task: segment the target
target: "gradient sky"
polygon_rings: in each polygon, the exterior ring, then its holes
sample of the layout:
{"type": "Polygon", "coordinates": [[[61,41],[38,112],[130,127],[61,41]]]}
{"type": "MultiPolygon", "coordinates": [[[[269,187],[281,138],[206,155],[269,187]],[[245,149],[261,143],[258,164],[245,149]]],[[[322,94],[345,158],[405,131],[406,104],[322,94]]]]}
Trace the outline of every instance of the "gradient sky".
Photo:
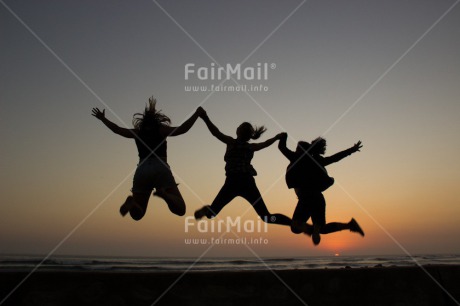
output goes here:
{"type": "MultiPolygon", "coordinates": [[[[453,1],[212,1],[4,1],[0,2],[0,88],[1,156],[0,253],[153,256],[313,256],[319,255],[460,253],[460,164],[457,159],[460,148],[460,7],[453,1]],[[158,98],[158,105],[178,126],[201,104],[222,132],[233,136],[238,125],[245,120],[269,128],[262,140],[282,131],[289,132],[288,146],[323,135],[328,140],[327,155],[349,147],[359,140],[363,142],[363,150],[328,168],[337,183],[325,192],[328,221],[349,221],[353,216],[367,233],[365,238],[347,231],[325,236],[316,248],[306,236],[292,234],[288,228],[274,225],[268,227],[268,233],[239,233],[240,237],[268,239],[267,245],[233,246],[185,245],[185,238],[218,238],[219,233],[184,232],[185,217],[173,216],[162,201],[152,197],[146,217],[140,223],[120,216],[117,210],[129,193],[138,158],[134,142],[111,133],[103,124],[90,115],[92,107],[105,108],[107,117],[118,125],[130,127],[133,113],[142,111],[151,94],[158,98]],[[276,64],[276,68],[268,70],[268,80],[240,80],[240,84],[266,86],[267,92],[186,92],[185,85],[218,85],[218,80],[185,79],[184,68],[187,63],[209,68],[212,62],[235,65],[244,61],[243,67],[252,67],[260,63],[276,64]]],[[[187,216],[214,198],[224,181],[224,145],[210,135],[203,122],[199,121],[187,135],[168,139],[169,161],[187,204],[187,216]]],[[[256,181],[270,211],[292,215],[296,202],[295,194],[285,186],[284,175],[288,162],[274,146],[255,154],[253,163],[259,174],[256,181]]],[[[258,220],[249,203],[237,198],[220,213],[221,218],[242,216],[242,220],[258,220]]],[[[222,238],[236,238],[231,232],[222,238]]],[[[231,79],[223,85],[236,85],[231,79]]]]}

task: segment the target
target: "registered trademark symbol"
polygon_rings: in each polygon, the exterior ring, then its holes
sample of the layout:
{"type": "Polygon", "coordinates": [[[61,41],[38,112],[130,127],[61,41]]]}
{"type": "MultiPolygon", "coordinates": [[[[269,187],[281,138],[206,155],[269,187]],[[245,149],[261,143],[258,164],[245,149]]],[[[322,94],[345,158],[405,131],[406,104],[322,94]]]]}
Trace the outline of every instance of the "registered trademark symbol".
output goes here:
{"type": "Polygon", "coordinates": [[[270,63],[270,67],[272,70],[276,69],[276,65],[277,64],[273,63],[271,65],[270,63]]]}

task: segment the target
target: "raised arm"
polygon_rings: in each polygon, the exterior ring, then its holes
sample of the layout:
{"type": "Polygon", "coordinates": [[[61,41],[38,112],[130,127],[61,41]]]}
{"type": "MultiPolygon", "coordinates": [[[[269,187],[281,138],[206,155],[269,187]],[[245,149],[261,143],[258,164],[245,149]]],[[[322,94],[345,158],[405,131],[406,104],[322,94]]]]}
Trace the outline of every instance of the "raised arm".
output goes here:
{"type": "Polygon", "coordinates": [[[295,158],[295,152],[292,151],[288,149],[286,144],[287,138],[288,137],[287,133],[280,133],[282,134],[278,144],[278,147],[281,152],[285,157],[291,161],[295,158]]]}
{"type": "Polygon", "coordinates": [[[361,141],[359,141],[350,148],[343,151],[337,153],[331,156],[323,158],[323,166],[329,165],[329,164],[337,162],[346,157],[356,152],[360,151],[360,150],[362,147],[361,141]]]}
{"type": "Polygon", "coordinates": [[[162,126],[161,130],[160,131],[163,135],[164,136],[176,136],[184,134],[188,132],[194,124],[195,123],[197,119],[204,110],[200,107],[199,107],[189,119],[188,119],[179,126],[178,127],[162,126]]]}
{"type": "Polygon", "coordinates": [[[98,108],[93,108],[92,111],[92,115],[103,122],[111,131],[121,136],[128,138],[134,138],[135,134],[134,130],[120,127],[106,118],[105,115],[105,110],[104,108],[101,112],[98,108]]]}
{"type": "Polygon", "coordinates": [[[276,140],[281,139],[282,138],[284,133],[279,133],[273,137],[263,142],[259,143],[255,143],[251,144],[253,150],[256,151],[261,150],[268,147],[273,144],[276,140]]]}
{"type": "Polygon", "coordinates": [[[201,117],[207,126],[212,135],[224,143],[228,144],[232,144],[235,140],[231,137],[222,133],[211,121],[207,115],[205,111],[201,116],[201,117]]]}

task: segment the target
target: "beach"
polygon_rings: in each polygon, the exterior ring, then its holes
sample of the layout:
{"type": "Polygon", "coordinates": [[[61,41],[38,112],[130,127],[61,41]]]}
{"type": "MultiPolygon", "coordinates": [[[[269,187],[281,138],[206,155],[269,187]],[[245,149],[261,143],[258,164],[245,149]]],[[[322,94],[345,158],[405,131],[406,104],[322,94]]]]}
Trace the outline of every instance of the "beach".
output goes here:
{"type": "MultiPolygon", "coordinates": [[[[166,272],[127,272],[81,271],[38,271],[30,275],[1,305],[192,305],[400,305],[457,305],[460,300],[460,265],[431,265],[422,267],[389,267],[326,269],[259,271],[166,272]]],[[[12,272],[1,272],[0,282],[1,300],[9,295],[28,274],[27,272],[12,272]]]]}

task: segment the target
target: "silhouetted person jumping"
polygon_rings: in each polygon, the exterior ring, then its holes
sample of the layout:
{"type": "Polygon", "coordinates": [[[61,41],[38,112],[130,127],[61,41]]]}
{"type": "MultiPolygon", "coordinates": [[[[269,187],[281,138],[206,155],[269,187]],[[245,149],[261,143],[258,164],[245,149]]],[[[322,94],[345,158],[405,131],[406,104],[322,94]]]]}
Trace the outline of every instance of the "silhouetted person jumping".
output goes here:
{"type": "Polygon", "coordinates": [[[250,123],[246,122],[242,123],[236,130],[237,138],[235,139],[222,133],[211,121],[204,111],[202,117],[212,135],[227,145],[226,152],[224,158],[225,162],[226,178],[225,183],[210,206],[205,206],[195,212],[195,218],[200,219],[204,217],[212,218],[218,214],[222,209],[225,206],[236,197],[240,196],[247,200],[253,207],[259,216],[264,222],[278,224],[287,225],[291,225],[291,219],[285,215],[279,214],[271,214],[268,210],[256,185],[254,178],[257,174],[251,163],[255,151],[259,151],[271,145],[280,138],[281,134],[260,143],[249,143],[249,139],[257,139],[267,130],[263,127],[253,127],[250,123]]]}
{"type": "Polygon", "coordinates": [[[133,119],[134,129],[123,128],[108,120],[105,116],[105,110],[100,111],[97,107],[92,109],[92,115],[103,122],[111,131],[121,136],[134,139],[138,150],[139,158],[139,162],[133,179],[132,196],[128,196],[125,202],[120,208],[121,215],[124,216],[129,212],[132,218],[137,221],[141,219],[145,214],[151,192],[155,189],[154,195],[162,198],[166,201],[171,212],[182,217],[185,213],[186,209],[185,203],[175,181],[167,161],[167,143],[166,138],[172,136],[177,136],[186,133],[191,128],[198,118],[200,113],[204,111],[201,107],[187,120],[178,127],[173,127],[169,126],[171,119],[156,109],[156,100],[152,97],[142,114],[138,113],[134,114],[133,119]]]}
{"type": "Polygon", "coordinates": [[[364,236],[364,233],[353,217],[349,223],[339,223],[338,222],[326,223],[325,213],[326,205],[324,197],[322,193],[334,183],[334,179],[328,175],[325,166],[338,161],[354,153],[359,151],[362,146],[360,141],[350,148],[335,154],[329,157],[323,157],[326,150],[326,140],[320,137],[316,139],[310,144],[307,142],[299,141],[295,153],[286,147],[287,134],[284,133],[279,142],[279,149],[290,161],[286,175],[286,182],[289,188],[294,188],[295,192],[298,197],[298,203],[293,214],[291,228],[292,232],[297,234],[304,233],[311,235],[314,245],[318,245],[321,239],[320,234],[326,234],[347,229],[352,232],[356,232],[364,236]],[[312,218],[313,226],[306,223],[310,217],[312,218]]]}

